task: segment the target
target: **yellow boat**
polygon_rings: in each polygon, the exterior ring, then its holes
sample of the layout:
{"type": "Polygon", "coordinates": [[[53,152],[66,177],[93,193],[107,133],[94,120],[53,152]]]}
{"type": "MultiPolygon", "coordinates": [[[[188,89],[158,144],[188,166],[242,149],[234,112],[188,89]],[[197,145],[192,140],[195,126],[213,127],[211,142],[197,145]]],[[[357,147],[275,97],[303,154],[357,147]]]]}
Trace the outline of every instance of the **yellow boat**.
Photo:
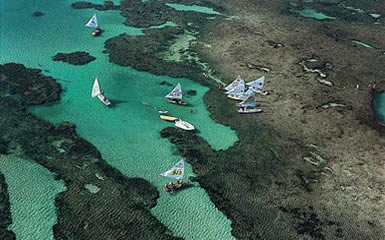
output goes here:
{"type": "Polygon", "coordinates": [[[162,115],[160,115],[160,119],[167,121],[169,121],[173,122],[177,120],[178,118],[170,116],[162,115]]]}

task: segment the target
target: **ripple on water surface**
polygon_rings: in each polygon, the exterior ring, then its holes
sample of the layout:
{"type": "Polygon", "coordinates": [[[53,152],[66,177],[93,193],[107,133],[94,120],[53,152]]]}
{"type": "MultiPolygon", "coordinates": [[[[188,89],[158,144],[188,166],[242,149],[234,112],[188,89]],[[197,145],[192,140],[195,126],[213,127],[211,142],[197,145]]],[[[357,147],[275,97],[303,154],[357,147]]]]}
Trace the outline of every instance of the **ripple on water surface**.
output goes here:
{"type": "Polygon", "coordinates": [[[8,186],[8,190],[10,199],[12,220],[13,224],[9,227],[15,234],[17,239],[23,240],[26,239],[30,240],[53,239],[52,227],[57,221],[55,202],[55,198],[57,194],[65,190],[64,183],[54,180],[54,175],[46,169],[35,162],[12,155],[4,156],[0,154],[0,170],[4,175],[8,186]]]}
{"type": "MultiPolygon", "coordinates": [[[[2,30],[9,33],[2,37],[0,48],[2,55],[0,62],[16,62],[25,64],[27,67],[42,68],[46,74],[58,79],[63,88],[62,100],[59,104],[48,106],[40,106],[29,109],[36,115],[53,123],[64,121],[70,121],[76,124],[78,133],[97,147],[106,161],[128,176],[137,176],[148,180],[161,191],[161,196],[156,207],[152,211],[154,215],[177,235],[189,239],[232,239],[230,222],[213,204],[204,190],[198,186],[187,189],[173,196],[169,196],[162,191],[162,187],[168,180],[158,175],[169,168],[181,158],[175,147],[167,140],[161,138],[159,132],[164,128],[174,124],[159,120],[158,109],[168,109],[169,113],[192,123],[200,130],[199,134],[215,149],[226,149],[238,140],[235,132],[228,127],[216,123],[211,119],[203,101],[203,96],[208,89],[188,79],[175,79],[164,76],[156,76],[143,72],[138,72],[126,67],[120,67],[109,62],[108,56],[102,54],[105,40],[121,33],[143,34],[140,29],[130,28],[123,25],[124,19],[118,11],[73,10],[69,6],[73,1],[68,2],[47,0],[35,1],[31,4],[26,1],[10,1],[18,11],[5,11],[3,15],[2,30]],[[164,96],[172,87],[158,84],[165,80],[173,85],[180,81],[184,91],[192,89],[197,91],[197,95],[185,98],[192,106],[182,107],[166,103],[164,96]],[[83,66],[74,66],[60,62],[54,62],[50,59],[58,52],[67,52],[86,51],[96,57],[95,61],[83,66]],[[116,107],[106,108],[97,100],[90,97],[93,80],[96,74],[106,95],[119,103],[116,107]],[[90,34],[90,29],[85,29],[84,24],[95,11],[101,25],[105,31],[101,37],[93,38],[90,34]],[[43,17],[33,18],[32,13],[38,10],[46,13],[43,17]]],[[[190,167],[187,163],[186,176],[193,175],[190,167]]],[[[31,223],[16,222],[22,227],[31,223]]]]}

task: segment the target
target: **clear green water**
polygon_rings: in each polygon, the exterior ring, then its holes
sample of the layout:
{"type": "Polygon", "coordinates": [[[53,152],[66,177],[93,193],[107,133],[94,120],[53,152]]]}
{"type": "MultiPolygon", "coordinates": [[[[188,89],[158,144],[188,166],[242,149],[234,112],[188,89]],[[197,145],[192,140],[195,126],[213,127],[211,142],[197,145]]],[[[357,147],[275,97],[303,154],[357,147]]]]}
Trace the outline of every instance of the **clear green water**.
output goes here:
{"type": "Polygon", "coordinates": [[[300,11],[294,11],[297,13],[301,16],[307,18],[313,18],[318,20],[331,19],[335,19],[335,17],[331,17],[326,15],[321,12],[316,11],[315,9],[310,8],[306,8],[300,11]]]}
{"type": "Polygon", "coordinates": [[[10,200],[13,224],[9,228],[15,233],[17,240],[22,240],[26,239],[30,240],[53,239],[52,227],[57,221],[55,204],[55,195],[65,190],[64,182],[54,180],[54,175],[42,166],[26,159],[14,155],[0,156],[0,170],[5,176],[8,185],[8,189],[10,200]]]}
{"type": "Polygon", "coordinates": [[[184,11],[192,11],[209,14],[220,14],[220,13],[216,11],[212,8],[201,6],[195,5],[187,6],[189,5],[178,4],[170,3],[166,3],[166,5],[173,8],[177,10],[184,11]]]}
{"type": "Polygon", "coordinates": [[[382,93],[377,94],[374,101],[374,108],[376,112],[377,116],[381,123],[385,125],[385,92],[380,92],[382,93]]]}
{"type": "MultiPolygon", "coordinates": [[[[164,193],[161,188],[168,180],[158,175],[181,159],[174,146],[160,136],[159,132],[165,127],[174,125],[160,120],[156,109],[167,109],[170,113],[194,124],[200,131],[199,135],[206,139],[214,149],[225,149],[232,145],[237,139],[235,132],[228,128],[212,121],[203,102],[203,95],[208,89],[197,84],[188,79],[175,79],[164,76],[156,76],[111,64],[102,52],[105,39],[124,33],[136,35],[143,34],[141,29],[130,28],[123,25],[124,19],[117,11],[96,12],[101,26],[105,31],[102,37],[94,38],[90,35],[91,30],[83,27],[95,10],[72,10],[69,6],[72,1],[47,0],[25,1],[1,1],[1,35],[0,48],[1,56],[0,63],[11,62],[23,63],[27,66],[47,70],[46,74],[59,80],[64,90],[61,102],[53,106],[37,107],[29,109],[36,115],[53,123],[64,121],[74,122],[77,126],[78,134],[94,144],[100,151],[105,160],[128,176],[137,176],[147,179],[160,190],[161,196],[156,207],[152,210],[155,216],[177,235],[189,239],[232,239],[230,221],[220,212],[215,207],[204,190],[198,186],[188,189],[173,196],[164,193]],[[195,89],[198,95],[185,99],[192,104],[191,108],[167,104],[163,97],[171,87],[158,85],[165,80],[175,85],[179,80],[184,90],[195,89]],[[98,59],[85,66],[74,66],[60,62],[53,62],[50,58],[58,52],[71,52],[73,51],[87,51],[98,59]],[[105,107],[97,100],[90,97],[93,80],[96,74],[106,95],[120,104],[110,109],[105,107]],[[33,11],[43,11],[45,15],[37,18],[32,16],[33,11]]],[[[37,223],[27,220],[19,224],[19,228],[31,229],[37,223]]],[[[187,176],[193,175],[189,164],[186,170],[187,176]]],[[[46,204],[53,204],[54,193],[46,204]]],[[[40,239],[50,239],[50,234],[40,239]]],[[[53,183],[46,180],[47,187],[53,183]]],[[[54,217],[55,213],[50,213],[49,217],[54,217]]],[[[48,214],[41,211],[42,216],[48,214]]]]}

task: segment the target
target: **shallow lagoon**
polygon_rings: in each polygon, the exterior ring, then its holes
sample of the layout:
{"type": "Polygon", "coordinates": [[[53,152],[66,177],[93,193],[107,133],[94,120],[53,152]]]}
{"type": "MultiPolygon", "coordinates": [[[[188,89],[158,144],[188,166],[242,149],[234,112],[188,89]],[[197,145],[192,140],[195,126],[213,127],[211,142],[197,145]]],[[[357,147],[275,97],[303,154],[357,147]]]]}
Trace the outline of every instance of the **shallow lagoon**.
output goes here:
{"type": "MultiPolygon", "coordinates": [[[[203,101],[203,95],[208,89],[188,79],[175,79],[164,76],[158,76],[115,65],[108,61],[108,56],[102,54],[105,40],[122,33],[137,35],[143,33],[141,29],[123,26],[124,18],[116,11],[72,10],[69,2],[45,0],[32,3],[25,1],[2,2],[2,31],[7,32],[6,36],[2,37],[0,48],[2,54],[1,63],[10,62],[22,63],[28,67],[44,69],[43,73],[58,79],[64,90],[61,102],[51,106],[40,106],[29,109],[36,115],[55,124],[64,121],[70,121],[76,124],[78,133],[97,147],[106,161],[128,176],[137,176],[147,179],[161,191],[161,196],[156,207],[151,212],[177,235],[189,239],[232,239],[230,221],[215,207],[204,190],[198,186],[188,189],[173,196],[164,193],[161,188],[168,180],[159,175],[179,160],[180,156],[172,144],[161,138],[159,133],[163,128],[174,125],[159,119],[158,109],[166,109],[173,115],[180,117],[194,124],[200,130],[199,135],[206,139],[214,149],[224,149],[232,145],[237,139],[235,132],[229,128],[215,123],[211,119],[203,101]],[[158,84],[165,80],[173,85],[180,81],[184,90],[194,89],[198,95],[186,98],[191,104],[190,108],[167,104],[163,97],[172,87],[158,84]],[[54,62],[50,59],[58,52],[67,52],[88,51],[96,60],[84,66],[74,66],[59,62],[54,62]],[[106,95],[117,102],[117,106],[110,109],[105,107],[97,100],[90,97],[91,88],[95,76],[97,76],[106,95]],[[92,29],[87,29],[83,26],[95,11],[104,32],[100,38],[93,38],[90,33],[92,29]],[[34,11],[41,11],[46,14],[41,17],[31,17],[34,11]]],[[[25,223],[15,222],[15,228],[23,228],[35,223],[31,222],[25,223]]],[[[52,194],[45,204],[52,205],[55,193],[52,194]]],[[[187,164],[186,175],[193,175],[190,166],[187,164]]],[[[17,200],[11,198],[11,204],[17,206],[17,200]]],[[[50,232],[43,239],[51,239],[50,232]]],[[[51,212],[49,217],[55,217],[55,213],[51,212]]],[[[50,186],[51,182],[45,181],[46,186],[50,186]]],[[[12,169],[12,165],[5,168],[12,169]]],[[[34,202],[30,201],[32,207],[34,202]]]]}

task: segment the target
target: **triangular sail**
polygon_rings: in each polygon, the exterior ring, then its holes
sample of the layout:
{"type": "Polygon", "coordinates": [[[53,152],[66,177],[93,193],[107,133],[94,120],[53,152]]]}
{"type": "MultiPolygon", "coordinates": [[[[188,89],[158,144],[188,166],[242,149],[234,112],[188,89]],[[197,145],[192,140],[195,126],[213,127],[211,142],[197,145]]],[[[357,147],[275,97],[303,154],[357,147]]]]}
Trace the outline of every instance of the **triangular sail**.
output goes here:
{"type": "Polygon", "coordinates": [[[95,13],[87,23],[85,26],[87,27],[96,28],[98,27],[98,21],[95,13]]]}
{"type": "Polygon", "coordinates": [[[257,105],[256,100],[256,96],[254,92],[251,92],[245,100],[244,100],[240,103],[239,104],[240,107],[256,107],[257,105]]]}
{"type": "Polygon", "coordinates": [[[182,158],[178,163],[174,165],[171,169],[159,175],[163,176],[176,179],[179,180],[183,178],[184,174],[184,161],[182,158]]]}
{"type": "Polygon", "coordinates": [[[165,96],[165,98],[176,99],[182,99],[183,96],[182,91],[181,85],[179,82],[172,91],[165,96]]]}
{"type": "Polygon", "coordinates": [[[264,85],[265,78],[264,76],[260,78],[251,82],[247,83],[247,84],[249,87],[250,88],[256,91],[257,90],[262,90],[264,85]]]}
{"type": "Polygon", "coordinates": [[[234,88],[227,92],[227,94],[238,95],[238,94],[242,94],[245,90],[245,81],[242,79],[240,79],[239,82],[234,88]]]}
{"type": "Polygon", "coordinates": [[[238,76],[234,81],[224,88],[226,91],[230,91],[236,87],[240,82],[241,78],[239,74],[238,76]]]}
{"type": "Polygon", "coordinates": [[[99,96],[97,95],[101,94],[99,83],[97,78],[96,76],[93,86],[91,96],[94,97],[99,96]]]}

